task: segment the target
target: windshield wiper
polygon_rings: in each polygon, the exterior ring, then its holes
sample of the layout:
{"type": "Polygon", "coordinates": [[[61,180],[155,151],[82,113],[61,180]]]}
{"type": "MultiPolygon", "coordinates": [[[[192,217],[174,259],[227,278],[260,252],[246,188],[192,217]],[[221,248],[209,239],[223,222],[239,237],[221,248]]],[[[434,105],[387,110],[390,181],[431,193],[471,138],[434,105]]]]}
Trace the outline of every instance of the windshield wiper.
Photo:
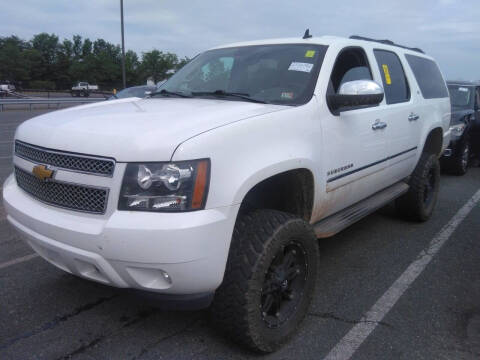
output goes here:
{"type": "Polygon", "coordinates": [[[170,91],[163,89],[162,90],[150,93],[150,97],[157,95],[172,96],[176,96],[186,98],[191,98],[191,96],[183,93],[182,92],[170,91]]]}
{"type": "Polygon", "coordinates": [[[191,92],[192,96],[205,96],[226,97],[233,97],[243,99],[251,102],[260,103],[268,103],[265,101],[253,98],[247,93],[231,92],[227,92],[223,90],[216,90],[211,92],[205,91],[191,92]]]}

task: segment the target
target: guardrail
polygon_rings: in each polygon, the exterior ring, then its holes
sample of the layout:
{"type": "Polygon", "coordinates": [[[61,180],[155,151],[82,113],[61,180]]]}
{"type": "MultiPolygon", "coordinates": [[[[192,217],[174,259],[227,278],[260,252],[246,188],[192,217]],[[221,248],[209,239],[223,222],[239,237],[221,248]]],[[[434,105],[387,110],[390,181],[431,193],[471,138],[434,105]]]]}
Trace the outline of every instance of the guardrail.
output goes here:
{"type": "MultiPolygon", "coordinates": [[[[37,89],[23,89],[17,88],[15,91],[18,93],[26,93],[24,94],[31,93],[37,94],[40,93],[45,93],[47,97],[51,97],[50,94],[62,93],[65,94],[69,94],[73,91],[71,89],[59,90],[37,89]]],[[[106,96],[110,96],[113,95],[113,91],[93,90],[89,90],[90,95],[91,94],[97,94],[106,96]]],[[[119,90],[122,87],[118,87],[119,90]]]]}
{"type": "Polygon", "coordinates": [[[32,105],[37,105],[42,104],[50,106],[51,105],[57,105],[57,109],[62,104],[77,104],[92,103],[106,100],[103,98],[22,98],[20,99],[0,99],[0,112],[4,110],[4,106],[9,105],[28,105],[30,110],[32,110],[32,105]]]}

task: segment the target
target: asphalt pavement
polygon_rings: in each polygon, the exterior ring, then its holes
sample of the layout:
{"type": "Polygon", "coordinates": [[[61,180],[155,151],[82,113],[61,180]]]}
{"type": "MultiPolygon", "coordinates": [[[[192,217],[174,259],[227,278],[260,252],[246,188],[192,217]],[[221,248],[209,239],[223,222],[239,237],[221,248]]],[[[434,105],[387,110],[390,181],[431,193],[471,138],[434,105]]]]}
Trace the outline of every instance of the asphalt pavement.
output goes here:
{"type": "MultiPolygon", "coordinates": [[[[36,256],[8,225],[3,208],[0,204],[0,359],[320,359],[450,359],[480,359],[480,206],[478,200],[480,196],[480,168],[471,168],[464,177],[443,175],[438,203],[433,217],[426,223],[414,223],[399,219],[390,205],[357,223],[336,236],[320,242],[321,262],[316,291],[310,311],[297,336],[278,352],[265,356],[254,354],[227,340],[210,325],[208,311],[178,312],[159,310],[151,301],[126,291],[112,288],[81,279],[65,273],[36,256]]],[[[12,139],[17,125],[41,112],[7,111],[0,114],[0,185],[11,171],[12,139]]]]}

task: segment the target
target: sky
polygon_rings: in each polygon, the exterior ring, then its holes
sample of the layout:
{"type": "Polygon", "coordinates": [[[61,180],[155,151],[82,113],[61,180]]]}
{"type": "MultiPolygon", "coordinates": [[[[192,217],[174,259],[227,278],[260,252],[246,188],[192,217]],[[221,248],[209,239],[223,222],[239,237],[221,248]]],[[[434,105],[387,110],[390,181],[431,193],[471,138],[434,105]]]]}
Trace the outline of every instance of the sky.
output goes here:
{"type": "MultiPolygon", "coordinates": [[[[154,49],[176,53],[181,57],[185,56],[192,57],[204,50],[224,43],[270,38],[302,36],[307,27],[314,36],[326,35],[347,36],[355,34],[380,39],[389,39],[406,46],[419,47],[437,60],[444,75],[449,79],[480,80],[480,0],[289,0],[215,0],[178,0],[174,1],[154,0],[124,0],[125,26],[125,47],[140,53],[154,49]]],[[[120,44],[120,0],[25,0],[17,1],[1,0],[0,23],[0,36],[16,35],[24,39],[30,39],[33,35],[41,32],[54,33],[62,39],[78,34],[91,39],[102,38],[116,44],[120,44]]]]}

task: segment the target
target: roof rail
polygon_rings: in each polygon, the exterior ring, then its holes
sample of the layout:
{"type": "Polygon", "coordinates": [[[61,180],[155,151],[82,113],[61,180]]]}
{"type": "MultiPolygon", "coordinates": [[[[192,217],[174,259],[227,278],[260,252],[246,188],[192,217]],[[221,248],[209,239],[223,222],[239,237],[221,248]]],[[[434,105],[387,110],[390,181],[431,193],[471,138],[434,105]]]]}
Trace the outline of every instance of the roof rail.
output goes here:
{"type": "Polygon", "coordinates": [[[380,40],[354,35],[353,35],[349,37],[351,39],[368,41],[380,43],[384,44],[398,47],[418,52],[424,54],[425,54],[424,51],[418,48],[413,48],[404,46],[397,44],[390,40],[380,40]]]}

